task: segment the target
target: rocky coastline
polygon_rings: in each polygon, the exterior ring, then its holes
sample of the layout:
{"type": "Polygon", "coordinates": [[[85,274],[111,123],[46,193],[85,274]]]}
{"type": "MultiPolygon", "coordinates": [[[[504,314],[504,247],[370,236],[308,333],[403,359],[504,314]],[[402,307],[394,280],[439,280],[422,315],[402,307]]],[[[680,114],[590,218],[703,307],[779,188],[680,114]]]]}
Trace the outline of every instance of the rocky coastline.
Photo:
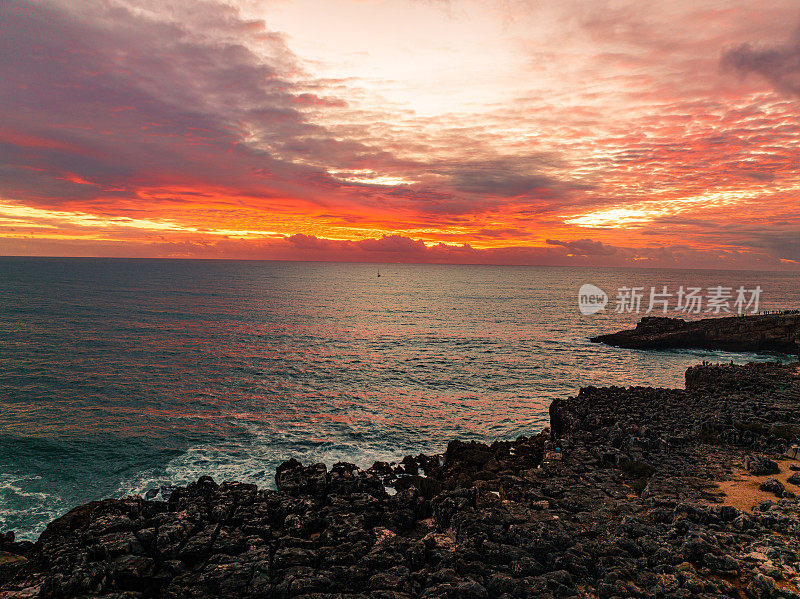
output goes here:
{"type": "Polygon", "coordinates": [[[690,348],[750,352],[768,351],[796,355],[800,352],[800,310],[788,310],[767,314],[708,318],[692,321],[666,317],[643,317],[634,329],[592,337],[590,341],[631,349],[661,349],[690,348]]]}
{"type": "Polygon", "coordinates": [[[218,483],[207,477],[173,491],[167,500],[132,497],[91,502],[52,522],[35,544],[15,542],[11,535],[0,536],[0,597],[202,598],[206,597],[340,599],[579,597],[605,598],[800,597],[800,471],[800,382],[797,364],[760,363],[743,366],[701,365],[686,371],[686,389],[586,387],[576,397],[552,402],[550,428],[537,435],[489,445],[451,441],[443,455],[407,457],[397,464],[377,463],[366,471],[346,463],[305,465],[291,459],[277,468],[275,491],[235,482],[218,483]]]}

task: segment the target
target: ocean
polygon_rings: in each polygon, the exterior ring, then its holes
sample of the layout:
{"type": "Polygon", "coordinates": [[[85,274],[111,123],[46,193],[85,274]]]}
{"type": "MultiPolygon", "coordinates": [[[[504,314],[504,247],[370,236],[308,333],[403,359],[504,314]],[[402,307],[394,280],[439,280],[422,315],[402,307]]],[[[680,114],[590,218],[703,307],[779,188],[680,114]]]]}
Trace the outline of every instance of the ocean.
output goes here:
{"type": "Polygon", "coordinates": [[[702,351],[632,351],[589,343],[588,336],[631,326],[644,314],[614,312],[614,296],[620,287],[732,286],[762,287],[761,309],[800,307],[800,274],[723,271],[179,260],[0,258],[0,530],[15,530],[19,538],[35,539],[48,521],[89,500],[146,492],[166,484],[185,484],[207,473],[218,480],[234,479],[274,488],[274,467],[292,455],[305,463],[348,461],[367,467],[375,460],[394,461],[408,454],[442,451],[452,437],[490,442],[535,433],[548,424],[547,408],[552,399],[574,395],[582,385],[650,385],[682,387],[684,369],[703,360],[744,362],[789,357],[702,351]],[[578,311],[577,291],[584,282],[599,286],[612,297],[605,311],[586,317],[578,311]]]}

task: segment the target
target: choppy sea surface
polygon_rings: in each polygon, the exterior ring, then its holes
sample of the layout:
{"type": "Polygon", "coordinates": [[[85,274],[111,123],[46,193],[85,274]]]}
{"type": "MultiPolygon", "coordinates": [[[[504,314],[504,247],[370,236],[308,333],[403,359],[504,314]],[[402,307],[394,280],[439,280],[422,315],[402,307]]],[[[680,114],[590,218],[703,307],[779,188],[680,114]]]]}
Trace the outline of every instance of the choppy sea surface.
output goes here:
{"type": "Polygon", "coordinates": [[[572,396],[582,384],[682,386],[684,369],[703,360],[742,362],[782,357],[699,351],[632,351],[589,343],[588,336],[633,325],[642,314],[616,314],[613,297],[621,286],[762,286],[761,309],[800,307],[799,274],[714,271],[328,263],[89,259],[0,258],[0,530],[15,530],[21,538],[35,539],[49,520],[88,500],[143,492],[167,483],[183,484],[204,474],[272,486],[275,466],[288,457],[331,463],[344,459],[366,467],[378,459],[392,461],[410,453],[440,452],[452,437],[490,441],[534,433],[547,425],[547,407],[554,398],[572,396]],[[597,285],[613,296],[607,310],[591,317],[578,312],[577,291],[584,282],[597,285]]]}

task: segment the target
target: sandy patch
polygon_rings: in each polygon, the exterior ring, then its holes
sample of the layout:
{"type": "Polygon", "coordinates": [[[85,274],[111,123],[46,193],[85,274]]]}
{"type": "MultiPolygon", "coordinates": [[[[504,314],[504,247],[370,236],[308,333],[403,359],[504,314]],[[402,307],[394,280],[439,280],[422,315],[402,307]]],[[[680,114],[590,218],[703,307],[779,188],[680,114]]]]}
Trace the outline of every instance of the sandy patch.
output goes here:
{"type": "Polygon", "coordinates": [[[722,494],[722,505],[729,505],[741,510],[749,511],[761,501],[768,500],[776,501],[777,497],[771,493],[762,491],[758,488],[762,483],[771,478],[776,478],[782,482],[787,491],[800,495],[800,486],[788,483],[787,479],[795,472],[790,469],[790,465],[800,465],[800,461],[796,459],[783,459],[776,460],[781,470],[780,474],[757,476],[753,475],[743,469],[734,469],[733,479],[718,483],[718,487],[722,494]]]}

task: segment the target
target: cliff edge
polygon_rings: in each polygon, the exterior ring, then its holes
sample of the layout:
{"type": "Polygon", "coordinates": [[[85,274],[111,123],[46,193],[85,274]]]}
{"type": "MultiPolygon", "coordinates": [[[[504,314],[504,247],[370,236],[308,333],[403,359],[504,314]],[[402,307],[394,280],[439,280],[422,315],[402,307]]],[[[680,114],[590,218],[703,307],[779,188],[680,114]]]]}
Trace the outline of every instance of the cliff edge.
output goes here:
{"type": "Polygon", "coordinates": [[[664,317],[643,317],[634,329],[592,337],[591,341],[604,343],[612,346],[635,349],[660,349],[693,348],[748,352],[770,351],[795,355],[800,353],[800,312],[795,310],[772,314],[710,318],[693,321],[664,317]]]}
{"type": "Polygon", "coordinates": [[[552,431],[490,445],[452,441],[443,455],[408,457],[396,464],[377,463],[366,471],[341,462],[330,468],[288,460],[276,472],[277,491],[234,482],[217,483],[208,477],[176,490],[164,502],[134,497],[91,502],[52,522],[33,546],[0,536],[0,596],[7,598],[38,597],[167,598],[248,597],[324,599],[496,598],[551,597],[687,599],[717,597],[800,598],[800,461],[800,383],[797,365],[768,364],[740,366],[699,366],[688,369],[686,389],[586,387],[576,397],[552,402],[552,431]]]}

